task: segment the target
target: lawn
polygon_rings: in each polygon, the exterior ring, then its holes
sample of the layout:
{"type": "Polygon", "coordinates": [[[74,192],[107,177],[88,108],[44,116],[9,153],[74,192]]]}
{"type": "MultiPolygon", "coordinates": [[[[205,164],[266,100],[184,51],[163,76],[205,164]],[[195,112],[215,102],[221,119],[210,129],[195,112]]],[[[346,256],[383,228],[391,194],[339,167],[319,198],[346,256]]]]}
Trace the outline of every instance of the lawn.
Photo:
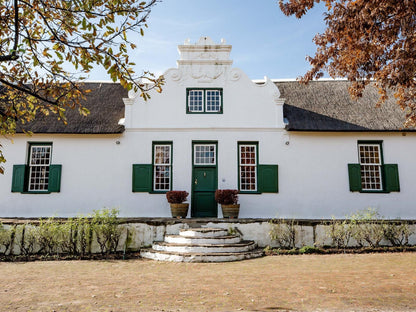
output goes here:
{"type": "Polygon", "coordinates": [[[367,254],[273,256],[238,262],[217,264],[189,263],[170,263],[147,260],[87,261],[59,261],[16,263],[0,263],[0,311],[224,311],[412,311],[416,311],[416,253],[381,253],[367,254]]]}

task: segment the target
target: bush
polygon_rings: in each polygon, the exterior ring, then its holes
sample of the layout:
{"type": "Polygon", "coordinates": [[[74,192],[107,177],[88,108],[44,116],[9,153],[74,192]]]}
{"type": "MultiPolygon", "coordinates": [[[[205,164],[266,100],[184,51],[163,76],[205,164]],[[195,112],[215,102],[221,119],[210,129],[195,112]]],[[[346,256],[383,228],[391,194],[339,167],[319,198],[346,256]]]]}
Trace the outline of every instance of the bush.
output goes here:
{"type": "Polygon", "coordinates": [[[361,248],[367,244],[371,247],[379,247],[380,243],[384,237],[384,221],[375,209],[369,208],[368,209],[359,211],[355,214],[351,215],[351,234],[356,241],[361,248]]]}
{"type": "Polygon", "coordinates": [[[217,189],[215,192],[215,199],[217,203],[224,205],[234,205],[238,203],[238,190],[232,189],[228,189],[220,190],[222,189],[217,189]]]}
{"type": "Polygon", "coordinates": [[[352,235],[350,222],[346,220],[341,221],[339,220],[335,220],[333,217],[328,228],[326,228],[326,235],[332,240],[332,244],[331,245],[338,248],[344,248],[348,247],[349,242],[352,235]]]}
{"type": "Polygon", "coordinates": [[[34,253],[35,245],[37,243],[38,239],[37,228],[34,226],[30,224],[27,223],[22,225],[17,226],[16,231],[16,236],[18,239],[18,245],[20,249],[22,255],[27,256],[34,253]]]}
{"type": "Polygon", "coordinates": [[[91,244],[92,232],[91,225],[87,217],[79,216],[75,218],[69,218],[66,223],[61,224],[62,231],[61,232],[62,237],[61,246],[62,252],[74,255],[78,255],[83,256],[87,253],[91,244]]]}
{"type": "Polygon", "coordinates": [[[385,239],[389,241],[393,246],[405,246],[409,245],[409,236],[415,233],[410,229],[409,224],[400,222],[392,222],[384,224],[384,233],[385,239]]]}
{"type": "Polygon", "coordinates": [[[61,251],[61,247],[63,240],[63,228],[59,221],[57,221],[53,218],[46,219],[40,219],[39,224],[37,228],[36,235],[37,242],[39,245],[39,253],[44,253],[48,255],[57,254],[61,251]]]}
{"type": "Polygon", "coordinates": [[[2,223],[0,221],[0,251],[3,247],[4,249],[5,250],[1,253],[5,256],[8,252],[12,254],[12,247],[15,236],[16,228],[16,226],[12,226],[8,229],[5,229],[2,223]]]}
{"type": "Polygon", "coordinates": [[[121,230],[119,227],[119,222],[118,217],[119,209],[112,209],[94,210],[91,222],[91,227],[96,236],[97,243],[99,244],[102,254],[112,252],[116,252],[119,242],[121,234],[121,230]]]}
{"type": "Polygon", "coordinates": [[[278,219],[276,220],[271,220],[269,223],[271,228],[269,232],[269,235],[272,241],[276,241],[280,247],[288,249],[295,248],[296,240],[296,236],[297,232],[296,227],[299,224],[293,219],[289,221],[282,219],[278,219]]]}
{"type": "Polygon", "coordinates": [[[177,204],[185,202],[187,199],[187,195],[188,197],[189,193],[185,191],[168,191],[166,194],[166,196],[168,203],[177,204]]]}
{"type": "Polygon", "coordinates": [[[299,254],[311,254],[322,253],[322,250],[313,246],[303,246],[303,247],[299,249],[299,254]]]}

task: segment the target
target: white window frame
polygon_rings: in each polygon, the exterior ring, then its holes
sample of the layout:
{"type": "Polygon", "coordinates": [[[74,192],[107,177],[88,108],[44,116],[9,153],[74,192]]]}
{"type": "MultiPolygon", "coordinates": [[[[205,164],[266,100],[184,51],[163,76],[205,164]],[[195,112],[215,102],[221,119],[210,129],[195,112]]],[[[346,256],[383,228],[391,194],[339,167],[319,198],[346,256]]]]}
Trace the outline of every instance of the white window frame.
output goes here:
{"type": "MultiPolygon", "coordinates": [[[[187,112],[192,114],[193,113],[197,113],[217,114],[222,113],[222,88],[187,88],[187,112]],[[192,97],[196,92],[201,93],[202,98],[201,100],[202,102],[197,105],[201,109],[191,109],[191,107],[195,106],[196,101],[192,97]],[[218,97],[218,110],[211,110],[211,101],[209,102],[208,98],[212,98],[217,99],[218,97]],[[208,94],[210,92],[215,92],[216,94],[209,97],[208,94]]],[[[217,101],[213,101],[213,103],[217,103],[217,101]]]]}
{"type": "MultiPolygon", "coordinates": [[[[199,166],[215,166],[216,164],[217,153],[216,148],[216,144],[204,143],[197,143],[193,145],[194,151],[194,165],[199,166]],[[197,162],[198,158],[197,153],[197,147],[207,147],[211,148],[212,147],[214,148],[213,153],[214,153],[213,156],[207,156],[213,160],[213,162],[197,162]]],[[[205,151],[209,153],[212,151],[205,151]]]]}
{"type": "Polygon", "coordinates": [[[239,143],[238,146],[239,168],[239,190],[242,192],[257,192],[258,188],[257,186],[258,184],[258,144],[256,143],[239,143]],[[244,166],[245,167],[254,167],[254,180],[255,178],[254,184],[254,189],[250,188],[248,190],[247,186],[252,186],[253,184],[251,181],[248,185],[247,183],[243,184],[243,179],[242,175],[244,166]],[[244,147],[254,147],[254,164],[243,164],[242,161],[242,148],[244,147]]]}
{"type": "Polygon", "coordinates": [[[172,180],[172,144],[168,143],[159,143],[155,142],[153,145],[153,191],[158,192],[166,192],[171,190],[172,180]],[[166,163],[164,160],[162,162],[158,162],[157,156],[158,156],[156,151],[158,147],[168,147],[168,158],[166,163]],[[169,179],[167,183],[163,183],[156,180],[161,177],[157,174],[166,174],[167,171],[168,175],[162,178],[169,179]],[[160,167],[166,167],[165,170],[160,170],[160,167]],[[159,185],[167,185],[167,187],[162,187],[159,185]]]}
{"type": "Polygon", "coordinates": [[[205,93],[203,89],[189,89],[188,92],[188,111],[192,113],[203,113],[204,111],[205,93]],[[192,109],[191,111],[191,105],[194,105],[195,100],[192,99],[193,93],[198,93],[196,92],[201,93],[201,101],[200,106],[197,102],[198,107],[202,108],[200,110],[192,109]]]}
{"type": "Polygon", "coordinates": [[[52,144],[29,144],[29,157],[28,161],[29,167],[29,171],[28,192],[47,192],[49,185],[49,168],[51,163],[52,155],[52,144]],[[48,157],[38,157],[34,158],[34,149],[49,149],[49,151],[42,152],[48,154],[48,157]]]}
{"type": "Polygon", "coordinates": [[[377,143],[358,143],[358,157],[361,169],[361,183],[363,191],[383,191],[382,165],[382,153],[381,144],[377,143]],[[378,162],[362,162],[361,147],[366,147],[377,148],[378,156],[378,162]],[[379,179],[379,182],[373,181],[372,183],[371,179],[379,179]],[[371,184],[376,185],[373,188],[371,184]],[[376,167],[376,170],[373,168],[376,167]]]}
{"type": "MultiPolygon", "coordinates": [[[[222,93],[220,89],[208,89],[206,90],[205,91],[205,112],[210,113],[217,113],[221,112],[221,109],[222,93]],[[218,95],[218,110],[210,110],[208,109],[209,105],[209,99],[208,92],[216,92],[215,99],[218,95]]],[[[216,101],[215,102],[216,104],[216,101]]]]}

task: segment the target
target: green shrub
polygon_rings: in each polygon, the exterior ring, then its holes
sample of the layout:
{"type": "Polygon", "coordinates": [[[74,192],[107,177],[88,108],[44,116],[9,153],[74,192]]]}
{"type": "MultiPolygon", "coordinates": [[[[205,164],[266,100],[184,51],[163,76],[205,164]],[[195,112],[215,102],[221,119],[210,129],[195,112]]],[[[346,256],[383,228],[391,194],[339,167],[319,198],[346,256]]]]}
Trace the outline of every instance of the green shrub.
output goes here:
{"type": "Polygon", "coordinates": [[[56,221],[53,217],[46,219],[40,219],[37,227],[36,236],[37,243],[39,246],[39,253],[43,253],[48,255],[57,254],[61,251],[61,248],[63,240],[63,228],[59,221],[56,221]]]}
{"type": "Polygon", "coordinates": [[[321,249],[317,248],[313,246],[303,246],[303,247],[299,249],[299,253],[302,254],[307,254],[318,253],[322,253],[321,249]]]}
{"type": "Polygon", "coordinates": [[[332,244],[331,245],[338,248],[346,248],[348,245],[352,235],[351,223],[347,220],[337,220],[333,217],[330,223],[329,227],[326,228],[326,236],[330,238],[332,240],[332,244]]]}
{"type": "Polygon", "coordinates": [[[17,226],[16,231],[16,236],[18,239],[17,243],[20,249],[22,255],[27,256],[28,256],[34,252],[35,246],[36,245],[38,236],[37,231],[37,227],[33,226],[32,224],[26,223],[25,224],[17,226]]]}
{"type": "Polygon", "coordinates": [[[121,234],[121,230],[119,227],[119,223],[118,216],[119,210],[114,208],[112,209],[94,210],[94,214],[92,215],[91,226],[92,230],[95,234],[96,240],[100,247],[102,254],[112,252],[116,252],[119,242],[121,234]]]}
{"type": "Polygon", "coordinates": [[[409,224],[402,222],[390,222],[384,224],[384,233],[385,239],[389,241],[393,246],[405,246],[409,245],[409,236],[415,233],[411,230],[409,224]]]}
{"type": "Polygon", "coordinates": [[[272,241],[276,241],[280,247],[288,249],[295,248],[297,231],[296,227],[298,224],[294,219],[290,220],[278,219],[274,219],[269,222],[270,226],[269,236],[272,241]]]}
{"type": "Polygon", "coordinates": [[[0,221],[0,252],[4,247],[4,251],[1,253],[5,256],[8,252],[12,254],[12,247],[15,236],[16,228],[16,226],[12,226],[11,225],[9,229],[4,228],[3,224],[0,221]]]}
{"type": "Polygon", "coordinates": [[[380,243],[384,237],[384,221],[375,209],[371,208],[367,208],[369,209],[359,211],[351,216],[351,234],[356,241],[361,248],[367,244],[371,247],[379,247],[380,243]]]}
{"type": "Polygon", "coordinates": [[[79,216],[75,218],[69,218],[65,223],[61,224],[61,236],[62,234],[61,248],[62,252],[74,255],[78,255],[83,256],[87,253],[90,248],[91,238],[91,226],[89,221],[87,217],[79,216]]]}

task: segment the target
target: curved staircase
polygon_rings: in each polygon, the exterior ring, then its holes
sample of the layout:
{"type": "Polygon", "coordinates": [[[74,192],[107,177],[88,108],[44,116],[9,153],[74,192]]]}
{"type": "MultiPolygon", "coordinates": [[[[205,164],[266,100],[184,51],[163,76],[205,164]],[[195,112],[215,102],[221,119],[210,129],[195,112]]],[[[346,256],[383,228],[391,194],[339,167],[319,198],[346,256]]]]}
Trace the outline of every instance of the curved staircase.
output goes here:
{"type": "Polygon", "coordinates": [[[238,236],[228,234],[227,230],[216,228],[193,228],[189,229],[181,229],[179,235],[166,235],[163,242],[154,242],[152,248],[146,249],[142,249],[140,255],[145,258],[164,261],[183,262],[225,262],[241,260],[259,257],[263,256],[263,250],[257,248],[257,244],[252,241],[244,241],[238,236]]]}

